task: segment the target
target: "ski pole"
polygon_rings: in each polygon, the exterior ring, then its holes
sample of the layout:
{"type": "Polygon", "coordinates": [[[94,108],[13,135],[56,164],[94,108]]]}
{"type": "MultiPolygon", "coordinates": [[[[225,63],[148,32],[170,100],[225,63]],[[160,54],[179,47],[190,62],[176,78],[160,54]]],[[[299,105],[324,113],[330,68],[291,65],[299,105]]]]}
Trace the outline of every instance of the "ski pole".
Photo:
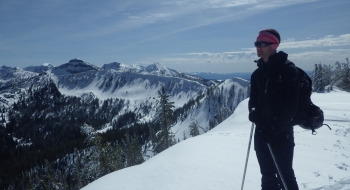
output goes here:
{"type": "Polygon", "coordinates": [[[280,177],[283,184],[285,190],[289,190],[288,189],[283,177],[282,172],[281,172],[276,160],[275,155],[273,153],[272,149],[269,142],[268,144],[267,142],[267,145],[269,149],[274,162],[280,177]]]}
{"type": "Polygon", "coordinates": [[[243,190],[244,183],[245,179],[246,172],[248,161],[249,155],[251,144],[252,138],[254,127],[254,123],[252,122],[251,132],[250,135],[250,139],[249,141],[247,154],[245,166],[243,177],[241,188],[241,190],[243,190]]]}

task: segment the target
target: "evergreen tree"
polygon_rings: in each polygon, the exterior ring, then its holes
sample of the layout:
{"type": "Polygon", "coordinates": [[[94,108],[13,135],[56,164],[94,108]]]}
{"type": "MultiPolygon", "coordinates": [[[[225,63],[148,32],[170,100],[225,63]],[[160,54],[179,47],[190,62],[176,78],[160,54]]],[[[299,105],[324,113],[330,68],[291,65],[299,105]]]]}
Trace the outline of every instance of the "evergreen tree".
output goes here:
{"type": "Polygon", "coordinates": [[[60,180],[61,180],[59,176],[53,171],[51,166],[48,160],[45,160],[45,168],[46,170],[44,176],[43,174],[45,182],[47,189],[67,189],[64,187],[66,187],[62,180],[61,182],[60,180]]]}
{"type": "Polygon", "coordinates": [[[165,92],[164,86],[162,86],[160,90],[158,92],[159,100],[159,104],[160,104],[156,112],[156,116],[154,122],[155,126],[153,127],[157,128],[161,129],[160,130],[156,132],[152,129],[153,133],[153,139],[152,137],[153,146],[153,150],[155,154],[159,153],[168,148],[174,144],[174,142],[171,138],[171,134],[170,130],[174,123],[174,118],[173,114],[174,102],[170,102],[169,99],[170,95],[165,92]]]}
{"type": "Polygon", "coordinates": [[[83,187],[82,182],[83,177],[82,174],[82,170],[83,166],[81,156],[78,150],[75,147],[73,156],[74,154],[73,160],[74,164],[73,169],[73,176],[74,185],[76,189],[79,189],[83,187]]]}
{"type": "Polygon", "coordinates": [[[197,120],[192,120],[189,126],[190,130],[190,135],[193,137],[199,135],[198,122],[197,120]]]}
{"type": "Polygon", "coordinates": [[[312,82],[313,86],[313,91],[316,92],[324,92],[325,90],[325,86],[323,80],[323,69],[321,64],[315,64],[315,71],[314,69],[312,78],[313,84],[312,82]]]}
{"type": "Polygon", "coordinates": [[[332,89],[331,84],[332,86],[332,67],[329,65],[325,65],[325,63],[322,67],[323,75],[322,73],[323,77],[323,83],[326,88],[327,86],[327,92],[330,89],[332,89]]]}
{"type": "Polygon", "coordinates": [[[139,140],[135,135],[133,136],[126,134],[126,137],[124,141],[123,140],[125,159],[125,167],[127,167],[140,164],[144,162],[144,160],[142,156],[142,148],[139,142],[139,140]]]}
{"type": "Polygon", "coordinates": [[[341,63],[337,62],[335,63],[334,80],[335,85],[344,90],[349,91],[350,91],[350,64],[348,59],[345,59],[348,61],[345,63],[341,63]]]}
{"type": "Polygon", "coordinates": [[[89,151],[90,152],[87,159],[88,163],[86,164],[84,169],[83,174],[84,175],[88,176],[88,181],[90,181],[109,173],[113,171],[114,167],[110,165],[112,159],[111,158],[109,154],[112,149],[108,145],[102,144],[102,139],[101,135],[94,130],[92,126],[85,124],[85,125],[81,127],[81,132],[85,134],[86,136],[85,142],[88,144],[92,145],[89,151]]]}
{"type": "Polygon", "coordinates": [[[187,138],[184,130],[183,132],[183,140],[186,140],[187,138]]]}

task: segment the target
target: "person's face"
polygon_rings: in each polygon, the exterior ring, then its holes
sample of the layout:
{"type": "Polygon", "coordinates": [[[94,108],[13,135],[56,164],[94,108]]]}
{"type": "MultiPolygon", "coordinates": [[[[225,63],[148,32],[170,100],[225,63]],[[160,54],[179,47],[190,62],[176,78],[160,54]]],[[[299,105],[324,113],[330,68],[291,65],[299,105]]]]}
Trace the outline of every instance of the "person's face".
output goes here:
{"type": "MultiPolygon", "coordinates": [[[[257,56],[263,58],[265,62],[267,62],[269,57],[275,53],[275,50],[270,46],[272,45],[269,45],[265,46],[256,46],[257,54],[257,56]]],[[[256,41],[259,42],[263,42],[261,41],[256,41]]]]}

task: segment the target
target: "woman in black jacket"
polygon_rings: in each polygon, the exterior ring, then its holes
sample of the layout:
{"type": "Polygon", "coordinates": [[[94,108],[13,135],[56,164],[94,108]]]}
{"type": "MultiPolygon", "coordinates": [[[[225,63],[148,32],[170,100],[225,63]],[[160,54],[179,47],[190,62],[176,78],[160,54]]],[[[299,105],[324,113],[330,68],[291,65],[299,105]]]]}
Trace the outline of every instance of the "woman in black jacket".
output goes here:
{"type": "Polygon", "coordinates": [[[287,60],[288,55],[281,51],[276,54],[276,50],[280,42],[280,35],[275,29],[267,29],[260,31],[255,43],[257,54],[260,59],[256,61],[258,67],[253,73],[251,77],[251,89],[249,103],[249,119],[256,124],[254,140],[254,145],[262,176],[262,190],[279,190],[283,187],[274,163],[267,145],[269,143],[275,155],[278,164],[280,168],[282,175],[289,190],[298,190],[298,187],[292,166],[294,146],[294,135],[292,121],[294,116],[298,109],[299,85],[298,74],[294,64],[287,60]]]}

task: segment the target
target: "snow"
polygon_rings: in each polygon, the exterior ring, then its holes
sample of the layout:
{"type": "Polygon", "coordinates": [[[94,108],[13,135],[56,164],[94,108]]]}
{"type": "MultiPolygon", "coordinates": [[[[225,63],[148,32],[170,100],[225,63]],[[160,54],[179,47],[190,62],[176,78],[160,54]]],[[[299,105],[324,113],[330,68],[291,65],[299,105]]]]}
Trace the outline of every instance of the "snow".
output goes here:
{"type": "MultiPolygon", "coordinates": [[[[233,115],[212,130],[202,135],[185,140],[179,143],[141,164],[111,173],[87,185],[83,190],[93,190],[97,189],[150,190],[229,190],[241,189],[244,167],[252,123],[247,120],[248,110],[248,98],[240,103],[233,115]]],[[[327,190],[350,190],[350,164],[349,160],[350,154],[350,94],[336,89],[332,92],[312,95],[313,102],[324,110],[326,123],[330,125],[331,131],[325,126],[317,130],[317,135],[312,135],[311,131],[307,131],[297,126],[295,128],[295,144],[294,168],[300,189],[327,190]]],[[[259,166],[252,145],[250,153],[244,189],[260,189],[260,175],[259,166]]]]}

